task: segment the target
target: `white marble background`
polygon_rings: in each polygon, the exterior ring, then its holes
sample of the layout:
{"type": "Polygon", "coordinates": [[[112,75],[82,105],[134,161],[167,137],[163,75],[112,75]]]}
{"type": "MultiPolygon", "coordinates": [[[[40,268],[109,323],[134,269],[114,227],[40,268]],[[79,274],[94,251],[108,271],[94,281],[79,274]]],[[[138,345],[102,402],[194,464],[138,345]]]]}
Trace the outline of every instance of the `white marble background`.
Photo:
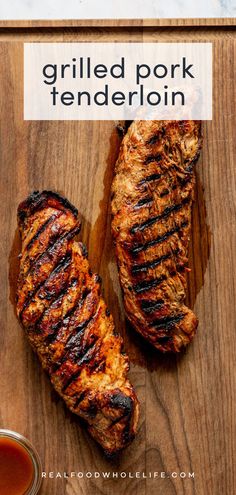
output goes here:
{"type": "Polygon", "coordinates": [[[15,19],[88,19],[95,18],[99,19],[106,18],[173,18],[200,17],[236,17],[236,0],[6,0],[0,0],[0,20],[15,19]]]}

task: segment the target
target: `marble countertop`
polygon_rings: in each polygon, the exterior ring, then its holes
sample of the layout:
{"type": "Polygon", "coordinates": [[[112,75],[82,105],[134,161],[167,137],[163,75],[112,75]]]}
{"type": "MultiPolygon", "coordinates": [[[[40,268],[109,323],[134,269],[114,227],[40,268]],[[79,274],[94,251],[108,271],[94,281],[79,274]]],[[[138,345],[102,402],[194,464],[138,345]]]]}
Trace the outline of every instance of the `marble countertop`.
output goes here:
{"type": "Polygon", "coordinates": [[[32,19],[88,19],[95,18],[99,19],[110,18],[176,18],[199,17],[236,17],[236,0],[99,0],[7,0],[0,0],[0,20],[7,20],[32,19]]]}

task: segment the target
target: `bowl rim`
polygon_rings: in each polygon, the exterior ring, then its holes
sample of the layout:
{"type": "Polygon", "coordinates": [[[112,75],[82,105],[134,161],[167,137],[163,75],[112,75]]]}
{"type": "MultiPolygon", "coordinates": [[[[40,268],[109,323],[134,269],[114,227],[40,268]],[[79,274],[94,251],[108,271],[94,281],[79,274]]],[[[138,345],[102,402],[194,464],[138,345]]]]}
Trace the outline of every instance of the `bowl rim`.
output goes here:
{"type": "Polygon", "coordinates": [[[29,439],[20,433],[13,430],[0,428],[0,438],[7,438],[17,442],[19,444],[26,450],[31,459],[33,465],[34,471],[34,475],[31,484],[27,490],[23,495],[36,495],[41,487],[42,481],[42,465],[40,457],[36,449],[29,439]]]}

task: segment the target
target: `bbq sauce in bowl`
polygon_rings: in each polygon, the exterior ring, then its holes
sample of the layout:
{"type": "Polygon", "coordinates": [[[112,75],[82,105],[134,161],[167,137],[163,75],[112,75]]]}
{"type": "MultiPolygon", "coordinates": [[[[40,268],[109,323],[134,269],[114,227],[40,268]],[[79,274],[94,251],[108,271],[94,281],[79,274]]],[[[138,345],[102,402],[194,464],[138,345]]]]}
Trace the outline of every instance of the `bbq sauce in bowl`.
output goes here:
{"type": "Polygon", "coordinates": [[[32,495],[37,494],[41,483],[40,472],[40,461],[37,453],[29,441],[19,434],[6,430],[0,430],[0,495],[32,495]]]}

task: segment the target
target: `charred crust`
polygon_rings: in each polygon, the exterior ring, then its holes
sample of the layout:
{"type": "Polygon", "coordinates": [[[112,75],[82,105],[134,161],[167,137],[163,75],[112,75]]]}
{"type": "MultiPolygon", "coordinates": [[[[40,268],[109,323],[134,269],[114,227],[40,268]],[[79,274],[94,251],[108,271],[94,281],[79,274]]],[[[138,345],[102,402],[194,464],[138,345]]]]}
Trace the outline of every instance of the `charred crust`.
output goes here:
{"type": "Polygon", "coordinates": [[[37,257],[31,261],[28,272],[26,274],[27,277],[34,270],[35,270],[45,262],[45,256],[49,256],[51,258],[59,247],[62,245],[65,240],[69,240],[74,238],[75,236],[79,234],[80,230],[80,224],[78,224],[68,232],[65,233],[65,234],[55,238],[53,237],[48,244],[47,248],[37,257]]]}
{"type": "MultiPolygon", "coordinates": [[[[167,196],[170,192],[171,191],[167,188],[166,188],[160,193],[160,197],[162,197],[167,196]]],[[[173,191],[173,188],[172,189],[173,191]]]]}
{"type": "Polygon", "coordinates": [[[140,199],[134,207],[134,209],[137,209],[142,207],[143,206],[148,205],[153,202],[153,197],[150,196],[145,198],[140,199]]]}
{"type": "Polygon", "coordinates": [[[182,320],[185,316],[185,314],[184,313],[180,313],[175,315],[170,315],[153,321],[151,324],[151,326],[155,327],[157,329],[161,329],[165,328],[167,331],[171,329],[182,320]]]}
{"type": "Polygon", "coordinates": [[[143,185],[149,182],[156,181],[154,180],[159,180],[162,176],[162,174],[160,173],[154,173],[150,175],[143,178],[139,183],[139,185],[143,185]]]}
{"type": "Polygon", "coordinates": [[[154,268],[161,264],[163,262],[171,258],[172,254],[171,252],[161,256],[160,257],[146,262],[142,264],[138,264],[134,263],[131,269],[131,271],[132,275],[136,275],[137,273],[146,271],[154,268]]]}
{"type": "Polygon", "coordinates": [[[159,131],[158,133],[153,135],[147,142],[146,144],[149,145],[153,145],[157,143],[160,139],[161,136],[159,131]]]}
{"type": "Polygon", "coordinates": [[[65,211],[66,210],[70,210],[73,215],[77,219],[78,215],[78,211],[68,200],[57,193],[52,191],[47,191],[45,190],[41,192],[35,191],[28,196],[26,200],[21,203],[18,208],[18,220],[21,225],[24,221],[24,220],[36,212],[45,208],[51,206],[59,210],[65,211]]]}
{"type": "Polygon", "coordinates": [[[100,286],[102,282],[102,279],[100,275],[99,274],[95,274],[95,278],[96,284],[97,282],[100,286]]]}
{"type": "MultiPolygon", "coordinates": [[[[172,335],[164,335],[162,336],[158,336],[158,342],[160,345],[161,346],[165,346],[169,345],[171,347],[168,350],[171,351],[172,349],[173,339],[172,335]]],[[[166,350],[168,349],[164,349],[166,350]]]]}
{"type": "Polygon", "coordinates": [[[166,131],[164,127],[161,128],[161,129],[154,134],[149,139],[146,144],[149,145],[153,145],[157,143],[157,142],[161,140],[162,137],[164,136],[166,131]]]}
{"type": "Polygon", "coordinates": [[[149,300],[146,299],[141,301],[141,306],[142,310],[146,313],[151,313],[162,308],[164,304],[164,300],[163,299],[149,300]]]}
{"type": "Polygon", "coordinates": [[[145,161],[145,164],[148,164],[152,162],[160,162],[162,159],[162,155],[159,153],[155,155],[152,154],[148,155],[145,161]]]}
{"type": "Polygon", "coordinates": [[[80,246],[81,246],[82,256],[87,259],[88,257],[88,251],[85,245],[81,243],[80,246]]]}
{"type": "Polygon", "coordinates": [[[101,372],[104,373],[106,369],[106,363],[107,362],[103,361],[101,363],[96,366],[96,370],[97,372],[101,372]]]}
{"type": "Polygon", "coordinates": [[[185,197],[180,203],[175,203],[166,207],[162,213],[153,217],[150,217],[142,223],[133,225],[130,229],[130,234],[134,234],[138,231],[142,231],[159,221],[165,219],[173,213],[175,213],[182,209],[185,205],[189,204],[191,200],[190,196],[185,197]]]}
{"type": "Polygon", "coordinates": [[[132,120],[127,120],[122,122],[120,122],[116,125],[116,129],[119,136],[119,137],[123,138],[126,133],[127,133],[128,129],[130,126],[132,122],[132,120]]]}
{"type": "Polygon", "coordinates": [[[185,168],[185,172],[188,174],[192,174],[194,166],[196,163],[198,161],[201,149],[200,146],[198,150],[198,151],[195,157],[189,162],[187,167],[185,168]]]}
{"type": "Polygon", "coordinates": [[[90,399],[89,398],[88,405],[86,408],[86,413],[89,417],[93,418],[96,417],[98,410],[98,408],[94,401],[93,401],[90,399]]]}
{"type": "Polygon", "coordinates": [[[131,256],[135,256],[137,254],[142,251],[144,251],[150,247],[163,242],[174,234],[180,232],[183,228],[187,227],[189,222],[186,220],[181,223],[181,225],[174,227],[162,235],[152,240],[142,244],[138,244],[134,243],[133,244],[132,246],[128,248],[131,254],[131,256]]]}
{"type": "Polygon", "coordinates": [[[83,391],[76,399],[75,403],[74,404],[74,408],[75,410],[84,399],[86,396],[86,391],[83,391]]]}
{"type": "Polygon", "coordinates": [[[113,408],[117,408],[122,410],[124,416],[129,416],[132,414],[133,410],[133,403],[132,398],[128,396],[123,394],[123,393],[119,391],[115,393],[110,397],[110,406],[113,408]]]}
{"type": "Polygon", "coordinates": [[[148,280],[144,280],[140,282],[133,286],[133,288],[134,292],[138,293],[142,293],[151,290],[151,289],[156,287],[163,282],[167,278],[166,275],[160,275],[162,276],[158,277],[148,280]]]}
{"type": "Polygon", "coordinates": [[[33,245],[39,238],[40,236],[47,228],[51,224],[59,217],[60,213],[59,211],[55,216],[55,214],[50,217],[41,225],[40,226],[36,233],[32,238],[27,245],[25,249],[29,250],[33,245]]]}

